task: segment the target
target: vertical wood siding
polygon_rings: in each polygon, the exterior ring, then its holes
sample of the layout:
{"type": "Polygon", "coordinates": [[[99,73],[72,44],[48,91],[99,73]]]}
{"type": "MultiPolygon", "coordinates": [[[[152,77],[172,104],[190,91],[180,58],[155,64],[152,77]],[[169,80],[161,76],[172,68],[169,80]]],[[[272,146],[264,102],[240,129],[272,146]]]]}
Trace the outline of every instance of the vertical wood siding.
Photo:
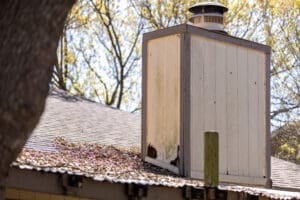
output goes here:
{"type": "MultiPolygon", "coordinates": [[[[226,113],[218,113],[227,119],[227,130],[216,130],[222,132],[226,132],[227,138],[227,153],[228,165],[227,163],[228,169],[228,174],[233,175],[238,175],[238,140],[241,133],[238,133],[239,129],[237,119],[238,121],[238,101],[237,97],[238,89],[237,81],[238,77],[237,54],[237,50],[236,46],[230,45],[226,45],[226,60],[224,63],[226,67],[226,94],[225,98],[227,99],[226,109],[226,113]]],[[[212,59],[216,59],[212,54],[211,56],[212,59]]],[[[211,66],[206,66],[209,67],[211,66]]]]}
{"type": "Polygon", "coordinates": [[[191,175],[195,178],[203,178],[203,133],[207,130],[215,130],[219,132],[220,138],[220,166],[221,180],[232,176],[237,181],[244,178],[246,183],[260,184],[265,175],[266,122],[266,103],[265,56],[264,52],[206,38],[200,36],[192,35],[191,40],[191,130],[191,175]]]}
{"type": "Polygon", "coordinates": [[[249,157],[248,153],[249,145],[248,143],[249,139],[249,117],[248,112],[249,114],[249,110],[248,103],[249,105],[248,92],[249,92],[248,85],[248,64],[247,49],[245,48],[238,48],[237,51],[238,78],[238,86],[241,88],[245,88],[242,90],[238,90],[238,95],[237,99],[238,103],[238,116],[239,132],[242,132],[243,137],[239,137],[238,142],[238,174],[242,176],[248,176],[249,157]]]}
{"type": "MultiPolygon", "coordinates": [[[[192,173],[199,172],[199,170],[203,171],[204,167],[204,142],[205,120],[205,116],[204,114],[205,110],[203,98],[204,94],[204,63],[205,49],[206,43],[205,45],[205,40],[195,40],[194,37],[191,37],[191,81],[191,100],[190,104],[191,106],[190,117],[191,121],[190,127],[191,133],[190,137],[191,145],[191,172],[192,170],[191,176],[195,176],[192,173]],[[197,48],[197,53],[193,52],[197,48]]],[[[200,178],[199,176],[195,178],[200,178]]]]}
{"type": "Polygon", "coordinates": [[[172,35],[156,39],[150,40],[147,45],[147,111],[146,116],[147,122],[147,133],[146,142],[147,148],[150,144],[157,152],[157,156],[156,160],[165,165],[170,165],[171,161],[176,159],[178,151],[177,149],[179,144],[180,130],[180,123],[179,125],[180,117],[180,35],[172,35]]]}
{"type": "MultiPolygon", "coordinates": [[[[216,112],[221,113],[226,113],[226,109],[227,99],[223,99],[226,95],[226,67],[224,67],[224,63],[226,60],[226,45],[223,43],[216,43],[216,59],[216,72],[216,112]]],[[[219,166],[220,173],[225,174],[227,174],[227,137],[226,133],[220,132],[219,133],[219,137],[221,142],[219,144],[219,148],[223,150],[219,152],[220,157],[219,155],[220,163],[222,163],[223,164],[219,166]]],[[[216,114],[216,130],[226,130],[227,128],[227,124],[226,119],[222,115],[216,114]]]]}

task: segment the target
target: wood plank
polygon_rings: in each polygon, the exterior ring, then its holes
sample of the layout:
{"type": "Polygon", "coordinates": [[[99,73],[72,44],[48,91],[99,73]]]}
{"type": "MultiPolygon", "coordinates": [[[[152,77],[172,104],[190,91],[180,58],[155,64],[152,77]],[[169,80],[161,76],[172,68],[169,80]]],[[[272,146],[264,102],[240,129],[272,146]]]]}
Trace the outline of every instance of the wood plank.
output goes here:
{"type": "Polygon", "coordinates": [[[240,47],[237,49],[238,79],[238,139],[239,137],[238,144],[238,174],[244,176],[248,176],[248,170],[249,162],[248,153],[249,155],[248,148],[249,133],[248,114],[249,111],[248,108],[249,101],[248,96],[248,87],[247,60],[247,49],[245,48],[240,47]]]}
{"type": "Polygon", "coordinates": [[[219,134],[216,132],[208,131],[204,133],[204,158],[204,184],[207,186],[213,187],[217,187],[219,184],[219,134]]]}
{"type": "Polygon", "coordinates": [[[237,97],[237,83],[238,85],[237,78],[238,74],[237,73],[237,51],[236,46],[232,46],[227,43],[226,67],[227,89],[226,87],[227,95],[227,129],[228,135],[227,133],[228,139],[227,145],[228,153],[227,151],[228,157],[228,174],[233,175],[238,175],[238,127],[237,123],[238,117],[238,113],[237,104],[238,106],[237,97]]]}
{"type": "Polygon", "coordinates": [[[220,167],[219,169],[221,174],[227,174],[228,169],[227,166],[227,135],[226,114],[227,116],[226,109],[227,102],[226,93],[226,66],[224,62],[225,62],[226,58],[226,47],[225,43],[217,42],[219,43],[216,43],[216,75],[216,129],[219,134],[220,142],[219,141],[220,147],[220,167]]]}
{"type": "Polygon", "coordinates": [[[159,160],[154,159],[150,157],[147,157],[146,155],[145,160],[145,161],[153,164],[160,167],[168,170],[172,172],[177,174],[179,173],[179,169],[178,168],[174,166],[169,164],[169,163],[162,162],[159,160]]]}
{"type": "MultiPolygon", "coordinates": [[[[204,148],[203,136],[204,132],[204,120],[203,116],[204,110],[203,98],[204,94],[203,86],[204,74],[204,43],[203,38],[192,35],[191,40],[191,123],[191,155],[191,171],[198,171],[203,172],[204,148]]],[[[196,178],[204,178],[202,176],[196,178]]]]}
{"type": "Polygon", "coordinates": [[[50,195],[50,200],[65,200],[65,196],[59,195],[50,195]]]}
{"type": "Polygon", "coordinates": [[[227,194],[227,199],[230,200],[239,200],[239,197],[238,192],[228,191],[227,194]]]}
{"type": "Polygon", "coordinates": [[[69,196],[67,196],[63,199],[68,200],[80,200],[80,198],[69,196]]]}
{"type": "Polygon", "coordinates": [[[207,39],[203,40],[205,45],[204,54],[204,82],[203,101],[198,103],[203,103],[204,105],[204,117],[204,125],[205,131],[216,130],[216,76],[216,60],[215,53],[216,55],[215,45],[215,41],[207,39]]]}
{"type": "MultiPolygon", "coordinates": [[[[165,47],[164,51],[168,52],[165,58],[163,63],[164,73],[164,81],[165,88],[163,105],[165,109],[164,112],[164,130],[163,134],[165,157],[166,161],[170,164],[170,161],[177,159],[179,159],[178,151],[180,134],[180,35],[175,35],[170,37],[169,41],[165,41],[165,47]],[[172,50],[169,49],[172,48],[172,50]]],[[[162,100],[158,98],[158,103],[162,102],[162,100]]]]}
{"type": "Polygon", "coordinates": [[[19,199],[20,197],[19,190],[12,188],[5,188],[5,199],[19,199]]]}
{"type": "Polygon", "coordinates": [[[266,184],[267,180],[266,178],[262,178],[246,176],[236,175],[220,175],[220,180],[222,180],[222,182],[234,183],[242,185],[248,185],[253,186],[258,185],[262,186],[266,184]]]}
{"type": "Polygon", "coordinates": [[[263,196],[259,196],[259,200],[271,200],[272,198],[267,197],[263,196]]]}
{"type": "Polygon", "coordinates": [[[266,65],[265,60],[266,62],[265,54],[263,53],[258,53],[258,140],[259,144],[258,148],[259,154],[260,155],[258,161],[259,173],[260,177],[265,177],[266,175],[266,124],[266,114],[267,116],[266,109],[266,80],[265,76],[266,72],[266,65]]]}
{"type": "Polygon", "coordinates": [[[149,41],[147,55],[148,55],[147,64],[147,133],[147,148],[151,145],[152,151],[156,152],[156,159],[167,164],[169,164],[177,158],[180,132],[179,126],[180,114],[180,78],[179,74],[180,66],[180,37],[176,35],[169,36],[149,41]]]}
{"type": "MultiPolygon", "coordinates": [[[[248,176],[234,175],[226,175],[220,174],[219,178],[220,182],[225,183],[233,183],[241,185],[246,185],[255,186],[255,185],[259,186],[263,186],[266,184],[267,180],[266,178],[252,177],[248,176]]],[[[199,171],[192,171],[191,174],[192,177],[204,177],[204,173],[199,171]]]]}
{"type": "Polygon", "coordinates": [[[19,192],[20,198],[20,200],[34,200],[35,198],[35,193],[31,191],[24,190],[20,190],[19,192]]]}
{"type": "Polygon", "coordinates": [[[51,200],[51,195],[47,193],[44,193],[36,192],[36,200],[51,200]]]}
{"type": "Polygon", "coordinates": [[[249,144],[249,176],[256,177],[258,176],[258,160],[259,154],[258,147],[259,149],[258,132],[258,89],[257,85],[258,67],[258,63],[257,54],[255,51],[248,49],[248,79],[249,101],[249,105],[248,103],[249,109],[249,144]]]}

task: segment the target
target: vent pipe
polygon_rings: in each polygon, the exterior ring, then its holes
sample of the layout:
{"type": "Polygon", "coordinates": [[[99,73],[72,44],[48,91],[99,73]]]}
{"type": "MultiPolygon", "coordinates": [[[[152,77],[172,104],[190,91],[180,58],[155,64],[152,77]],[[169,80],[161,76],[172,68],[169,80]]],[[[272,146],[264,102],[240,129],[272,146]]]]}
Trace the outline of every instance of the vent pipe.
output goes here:
{"type": "Polygon", "coordinates": [[[193,14],[189,20],[193,25],[206,29],[219,32],[225,33],[223,23],[224,19],[224,15],[223,14],[228,11],[228,8],[223,5],[223,4],[216,2],[202,2],[196,4],[189,8],[189,11],[193,14]]]}

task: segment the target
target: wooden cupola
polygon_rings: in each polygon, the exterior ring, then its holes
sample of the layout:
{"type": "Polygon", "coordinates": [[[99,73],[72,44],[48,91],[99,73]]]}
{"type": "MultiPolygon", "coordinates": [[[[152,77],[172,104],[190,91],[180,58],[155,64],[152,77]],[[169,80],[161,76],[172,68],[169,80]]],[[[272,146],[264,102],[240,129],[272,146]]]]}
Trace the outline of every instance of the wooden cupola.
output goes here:
{"type": "MultiPolygon", "coordinates": [[[[198,17],[213,16],[220,16],[228,9],[217,3],[201,3],[194,6],[189,10],[195,14],[192,18],[193,24],[183,24],[143,34],[143,51],[142,142],[142,156],[145,161],[172,171],[186,177],[203,179],[204,158],[204,132],[213,130],[219,133],[219,165],[220,181],[233,183],[257,185],[267,185],[270,181],[270,76],[270,47],[265,45],[220,33],[222,26],[197,23],[198,17]]],[[[208,23],[220,24],[221,20],[208,23]]]]}

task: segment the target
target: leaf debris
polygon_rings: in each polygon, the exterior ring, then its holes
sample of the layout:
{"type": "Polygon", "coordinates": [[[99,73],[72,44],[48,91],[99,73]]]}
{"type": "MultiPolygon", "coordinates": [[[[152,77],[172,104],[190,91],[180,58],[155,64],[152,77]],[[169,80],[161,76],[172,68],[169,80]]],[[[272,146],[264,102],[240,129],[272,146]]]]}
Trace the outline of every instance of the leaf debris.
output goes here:
{"type": "Polygon", "coordinates": [[[138,148],[119,148],[112,146],[101,145],[96,143],[92,144],[88,143],[72,143],[60,137],[55,139],[55,151],[51,152],[47,151],[41,151],[28,148],[24,148],[16,160],[17,164],[24,165],[28,165],[40,168],[55,168],[59,171],[78,173],[82,174],[88,177],[107,177],[120,180],[134,180],[142,182],[150,182],[158,185],[179,186],[192,184],[195,185],[202,186],[202,182],[198,180],[185,179],[167,170],[142,161],[139,150],[138,148]]]}

